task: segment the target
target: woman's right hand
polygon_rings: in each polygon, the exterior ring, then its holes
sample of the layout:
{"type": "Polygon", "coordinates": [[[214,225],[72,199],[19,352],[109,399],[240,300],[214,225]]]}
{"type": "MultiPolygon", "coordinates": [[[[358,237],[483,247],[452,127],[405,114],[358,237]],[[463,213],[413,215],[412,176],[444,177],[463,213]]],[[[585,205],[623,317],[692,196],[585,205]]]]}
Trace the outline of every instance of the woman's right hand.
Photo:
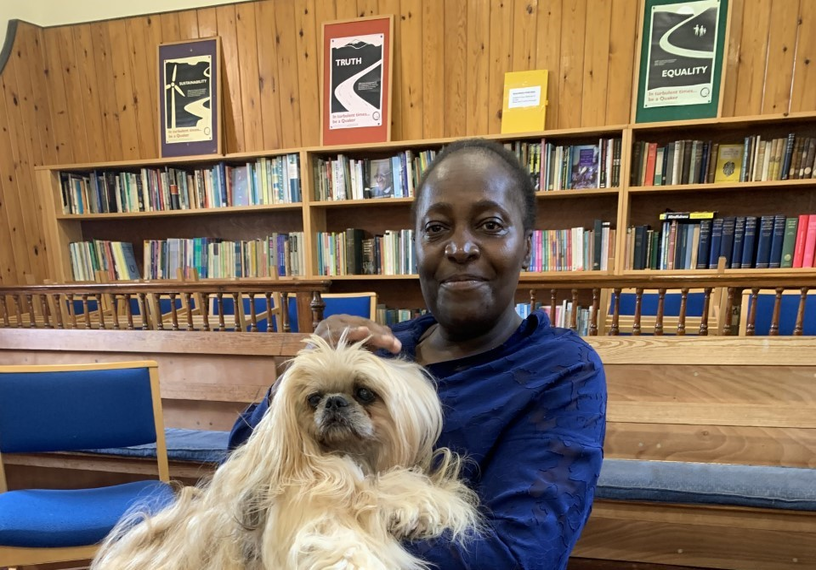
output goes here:
{"type": "Polygon", "coordinates": [[[366,346],[371,350],[383,349],[395,354],[399,353],[401,349],[401,343],[393,334],[390,328],[363,317],[342,314],[329,316],[318,324],[315,333],[328,341],[331,345],[335,345],[345,330],[348,329],[347,338],[351,343],[367,339],[366,346]]]}

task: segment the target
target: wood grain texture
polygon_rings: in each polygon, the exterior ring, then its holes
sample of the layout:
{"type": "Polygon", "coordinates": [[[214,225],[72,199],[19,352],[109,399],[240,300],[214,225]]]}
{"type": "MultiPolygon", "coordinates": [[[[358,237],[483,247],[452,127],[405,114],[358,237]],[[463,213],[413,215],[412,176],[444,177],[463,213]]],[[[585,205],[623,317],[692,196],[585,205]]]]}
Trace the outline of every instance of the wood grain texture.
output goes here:
{"type": "Polygon", "coordinates": [[[648,505],[602,501],[596,501],[592,515],[572,554],[581,557],[680,565],[692,567],[743,570],[796,569],[816,565],[816,542],[812,540],[816,527],[816,517],[811,513],[800,513],[723,509],[717,517],[708,507],[648,505]]]}
{"type": "Polygon", "coordinates": [[[756,465],[766,465],[808,468],[816,468],[816,430],[803,428],[788,428],[742,427],[706,425],[664,425],[657,431],[654,425],[626,422],[609,422],[604,445],[605,457],[612,458],[665,461],[711,462],[756,465]]]}
{"type": "MultiPolygon", "coordinates": [[[[5,150],[18,153],[11,160],[21,171],[2,183],[17,194],[16,203],[26,204],[32,179],[23,173],[37,164],[96,162],[153,158],[157,155],[157,87],[155,46],[162,42],[220,35],[224,48],[224,106],[226,151],[255,151],[313,144],[319,140],[320,52],[322,22],[391,13],[395,16],[392,140],[487,134],[499,131],[504,70],[549,69],[547,128],[626,123],[628,119],[637,41],[638,2],[626,0],[467,0],[444,2],[429,0],[265,0],[256,2],[42,29],[21,23],[11,56],[20,65],[9,65],[0,78],[7,91],[17,95],[19,105],[7,110],[5,150]]],[[[725,116],[816,110],[816,40],[811,32],[816,17],[805,0],[733,0],[722,109],[725,116]]],[[[11,239],[0,242],[3,276],[30,274],[46,279],[48,264],[35,259],[31,247],[14,254],[11,239]]],[[[5,194],[3,212],[8,228],[24,228],[26,242],[40,243],[41,224],[5,194]]]]}

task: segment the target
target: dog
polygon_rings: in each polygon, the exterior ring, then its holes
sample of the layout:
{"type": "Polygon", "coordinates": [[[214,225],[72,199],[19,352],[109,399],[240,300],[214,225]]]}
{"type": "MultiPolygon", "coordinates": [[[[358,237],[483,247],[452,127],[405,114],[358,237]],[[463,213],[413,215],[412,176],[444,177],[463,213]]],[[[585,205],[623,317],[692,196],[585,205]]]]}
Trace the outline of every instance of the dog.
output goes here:
{"type": "Polygon", "coordinates": [[[446,448],[432,450],[442,428],[443,412],[432,380],[418,364],[399,359],[381,359],[358,343],[348,343],[343,336],[335,348],[314,334],[282,375],[270,408],[249,439],[220,466],[208,484],[183,489],[175,503],[152,517],[135,513],[125,517],[105,540],[91,566],[91,570],[282,570],[363,569],[367,570],[424,569],[429,566],[404,548],[403,541],[445,537],[464,545],[481,531],[477,495],[458,478],[463,459],[446,448]]]}

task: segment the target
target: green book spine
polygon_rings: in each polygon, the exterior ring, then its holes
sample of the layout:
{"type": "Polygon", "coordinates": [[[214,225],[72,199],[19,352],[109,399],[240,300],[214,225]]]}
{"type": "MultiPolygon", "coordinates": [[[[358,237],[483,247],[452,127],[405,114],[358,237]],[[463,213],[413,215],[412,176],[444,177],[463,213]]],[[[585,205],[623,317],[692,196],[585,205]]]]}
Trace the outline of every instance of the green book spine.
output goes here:
{"type": "Polygon", "coordinates": [[[794,250],[798,225],[798,217],[786,218],[784,238],[783,239],[781,262],[780,268],[791,268],[792,266],[794,250]]]}

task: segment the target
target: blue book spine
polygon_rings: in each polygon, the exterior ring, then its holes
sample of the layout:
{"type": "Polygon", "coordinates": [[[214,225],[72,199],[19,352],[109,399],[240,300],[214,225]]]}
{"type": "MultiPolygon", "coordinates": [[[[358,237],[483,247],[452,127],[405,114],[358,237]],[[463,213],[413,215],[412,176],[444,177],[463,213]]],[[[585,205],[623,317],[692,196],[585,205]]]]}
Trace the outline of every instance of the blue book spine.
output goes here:
{"type": "Polygon", "coordinates": [[[721,236],[720,247],[715,260],[711,260],[716,269],[720,256],[721,257],[725,258],[725,266],[730,267],[731,256],[733,247],[736,218],[732,216],[724,218],[723,219],[721,230],[721,236]]]}
{"type": "Polygon", "coordinates": [[[711,247],[712,220],[700,220],[700,233],[696,269],[707,269],[709,266],[709,258],[711,247]]]}
{"type": "Polygon", "coordinates": [[[771,240],[774,232],[774,216],[767,215],[760,218],[758,243],[757,247],[756,268],[768,268],[770,261],[771,240]]]}
{"type": "Polygon", "coordinates": [[[708,265],[709,269],[716,269],[725,248],[728,252],[725,262],[726,266],[728,265],[728,258],[731,254],[731,247],[734,243],[734,218],[731,218],[730,225],[730,236],[728,246],[723,245],[725,229],[725,218],[714,218],[714,223],[711,229],[711,254],[708,260],[708,265]]]}
{"type": "Polygon", "coordinates": [[[745,229],[745,216],[737,216],[735,220],[733,235],[733,239],[731,255],[729,259],[730,263],[726,267],[735,268],[740,268],[743,250],[744,235],[745,229]]]}
{"type": "Polygon", "coordinates": [[[752,268],[754,265],[754,256],[756,249],[755,247],[757,239],[757,216],[746,216],[744,233],[743,246],[741,256],[741,268],[752,268]]]}
{"type": "Polygon", "coordinates": [[[786,218],[784,214],[779,214],[774,217],[773,231],[771,241],[769,260],[769,268],[781,268],[782,253],[786,226],[786,218]]]}

